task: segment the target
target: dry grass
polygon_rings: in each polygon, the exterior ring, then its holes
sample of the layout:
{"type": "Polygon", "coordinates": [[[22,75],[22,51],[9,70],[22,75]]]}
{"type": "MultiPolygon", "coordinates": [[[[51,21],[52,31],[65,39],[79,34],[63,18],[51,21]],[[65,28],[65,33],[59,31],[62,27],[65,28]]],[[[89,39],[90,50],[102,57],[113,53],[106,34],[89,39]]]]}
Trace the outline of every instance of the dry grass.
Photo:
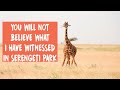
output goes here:
{"type": "Polygon", "coordinates": [[[58,54],[58,62],[44,62],[36,63],[28,62],[30,63],[24,62],[23,63],[17,62],[2,62],[2,47],[0,47],[1,52],[0,53],[0,77],[1,79],[5,78],[10,79],[22,78],[24,79],[28,78],[37,79],[74,79],[111,79],[120,79],[120,45],[76,45],[77,49],[78,48],[76,57],[76,61],[78,65],[78,67],[74,67],[76,66],[74,65],[70,67],[66,66],[62,67],[61,66],[63,59],[63,45],[59,45],[58,54]]]}

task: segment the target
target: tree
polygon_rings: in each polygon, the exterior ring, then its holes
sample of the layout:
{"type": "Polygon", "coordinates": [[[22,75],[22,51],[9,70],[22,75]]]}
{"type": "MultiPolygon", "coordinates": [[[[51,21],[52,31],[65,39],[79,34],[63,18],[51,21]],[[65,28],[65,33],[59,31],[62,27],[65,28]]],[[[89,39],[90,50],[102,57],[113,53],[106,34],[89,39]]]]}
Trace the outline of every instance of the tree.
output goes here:
{"type": "MultiPolygon", "coordinates": [[[[74,41],[79,40],[75,37],[71,38],[69,38],[70,41],[74,41]]],[[[61,44],[64,44],[64,42],[61,42],[61,44]]]]}
{"type": "Polygon", "coordinates": [[[74,41],[79,40],[75,37],[71,38],[69,38],[70,41],[74,41]]]}

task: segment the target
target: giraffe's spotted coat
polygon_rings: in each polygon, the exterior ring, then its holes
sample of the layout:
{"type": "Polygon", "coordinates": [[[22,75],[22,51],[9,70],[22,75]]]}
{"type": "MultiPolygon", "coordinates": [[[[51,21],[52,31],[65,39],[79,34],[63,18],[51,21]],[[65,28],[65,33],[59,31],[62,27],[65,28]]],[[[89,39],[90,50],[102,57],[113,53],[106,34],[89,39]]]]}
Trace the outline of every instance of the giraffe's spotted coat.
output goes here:
{"type": "Polygon", "coordinates": [[[71,64],[73,64],[74,63],[77,67],[77,65],[75,61],[75,57],[77,50],[77,48],[73,45],[71,43],[69,39],[68,38],[67,34],[68,26],[71,26],[67,23],[69,22],[65,22],[63,26],[64,28],[65,26],[65,45],[63,50],[64,56],[64,60],[62,65],[63,67],[65,62],[66,58],[67,60],[66,66],[68,63],[70,65],[70,57],[72,57],[72,63],[71,64]]]}

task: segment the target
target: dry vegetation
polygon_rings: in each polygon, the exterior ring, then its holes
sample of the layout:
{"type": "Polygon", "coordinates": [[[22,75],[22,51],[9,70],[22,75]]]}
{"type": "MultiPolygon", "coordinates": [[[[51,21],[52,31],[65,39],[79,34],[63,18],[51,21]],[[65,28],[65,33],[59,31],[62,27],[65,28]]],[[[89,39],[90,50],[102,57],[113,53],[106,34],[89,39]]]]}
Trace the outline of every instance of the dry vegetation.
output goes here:
{"type": "Polygon", "coordinates": [[[59,45],[58,50],[58,62],[42,62],[38,63],[26,62],[21,63],[19,62],[2,62],[2,47],[0,47],[1,52],[0,53],[0,77],[1,79],[5,78],[10,79],[22,78],[24,79],[28,78],[37,79],[70,79],[68,78],[77,79],[113,79],[120,79],[120,45],[76,45],[77,49],[76,61],[78,65],[78,67],[74,67],[76,66],[74,65],[70,67],[66,66],[62,67],[61,66],[63,59],[63,45],[59,45]]]}

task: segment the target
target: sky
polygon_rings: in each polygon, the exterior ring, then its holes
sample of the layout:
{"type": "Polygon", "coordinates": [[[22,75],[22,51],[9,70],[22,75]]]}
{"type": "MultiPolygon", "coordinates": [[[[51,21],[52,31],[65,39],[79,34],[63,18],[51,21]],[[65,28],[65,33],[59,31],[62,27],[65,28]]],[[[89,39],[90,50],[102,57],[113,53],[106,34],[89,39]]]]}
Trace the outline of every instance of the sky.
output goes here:
{"type": "Polygon", "coordinates": [[[2,22],[7,21],[40,21],[38,22],[47,21],[53,21],[58,22],[58,43],[64,42],[64,38],[65,34],[64,28],[62,26],[65,21],[69,21],[67,22],[71,25],[68,29],[68,36],[69,38],[76,37],[78,40],[72,42],[72,43],[81,44],[120,44],[120,11],[0,11],[0,44],[2,41],[2,22]]]}

